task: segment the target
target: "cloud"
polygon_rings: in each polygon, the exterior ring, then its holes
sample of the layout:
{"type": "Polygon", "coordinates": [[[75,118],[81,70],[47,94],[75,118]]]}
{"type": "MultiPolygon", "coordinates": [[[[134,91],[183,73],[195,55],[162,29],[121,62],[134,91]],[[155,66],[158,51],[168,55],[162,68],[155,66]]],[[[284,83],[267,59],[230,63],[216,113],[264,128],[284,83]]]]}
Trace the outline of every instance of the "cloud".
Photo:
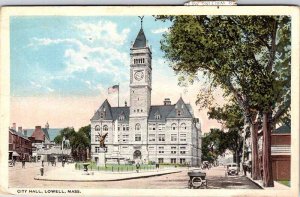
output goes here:
{"type": "Polygon", "coordinates": [[[100,21],[97,23],[89,23],[83,22],[79,24],[74,25],[78,30],[82,32],[83,36],[81,36],[90,42],[99,41],[103,43],[103,44],[107,46],[116,45],[123,45],[127,39],[129,34],[130,30],[129,28],[125,28],[118,32],[118,28],[117,24],[110,21],[100,21]]]}
{"type": "Polygon", "coordinates": [[[158,34],[167,33],[169,32],[169,29],[167,28],[159,28],[157,29],[153,29],[150,31],[154,34],[158,34]]]}

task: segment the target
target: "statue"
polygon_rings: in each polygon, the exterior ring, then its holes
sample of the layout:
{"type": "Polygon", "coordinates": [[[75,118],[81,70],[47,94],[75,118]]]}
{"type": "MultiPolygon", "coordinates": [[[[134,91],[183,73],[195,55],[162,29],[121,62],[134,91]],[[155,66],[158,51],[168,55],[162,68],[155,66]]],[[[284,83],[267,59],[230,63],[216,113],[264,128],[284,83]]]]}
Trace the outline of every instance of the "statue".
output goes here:
{"type": "Polygon", "coordinates": [[[98,131],[99,136],[100,146],[100,148],[105,148],[106,147],[104,141],[105,143],[105,138],[107,137],[108,133],[106,133],[103,135],[101,135],[98,131]]]}

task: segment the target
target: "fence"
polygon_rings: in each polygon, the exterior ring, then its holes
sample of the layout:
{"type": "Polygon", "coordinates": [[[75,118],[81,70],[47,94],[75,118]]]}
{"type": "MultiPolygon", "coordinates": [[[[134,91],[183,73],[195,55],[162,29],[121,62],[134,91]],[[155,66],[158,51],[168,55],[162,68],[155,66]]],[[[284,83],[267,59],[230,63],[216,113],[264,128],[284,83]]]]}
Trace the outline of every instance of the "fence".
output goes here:
{"type": "MultiPolygon", "coordinates": [[[[125,172],[136,171],[137,169],[135,165],[115,165],[97,166],[96,164],[92,163],[89,165],[88,166],[88,170],[91,171],[102,171],[119,172],[125,172]]],[[[154,165],[140,165],[139,171],[146,171],[155,170],[156,168],[156,166],[154,165]]],[[[82,163],[76,163],[75,165],[75,169],[78,170],[83,170],[84,168],[82,163]]],[[[165,167],[161,167],[159,168],[163,168],[165,167]]]]}

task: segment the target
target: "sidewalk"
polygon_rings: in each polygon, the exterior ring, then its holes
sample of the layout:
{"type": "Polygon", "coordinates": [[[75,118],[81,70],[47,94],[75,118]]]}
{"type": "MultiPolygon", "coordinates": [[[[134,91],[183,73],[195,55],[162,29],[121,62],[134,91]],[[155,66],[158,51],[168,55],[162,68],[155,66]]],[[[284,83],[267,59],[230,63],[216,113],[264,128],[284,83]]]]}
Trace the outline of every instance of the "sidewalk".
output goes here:
{"type": "Polygon", "coordinates": [[[290,190],[291,188],[276,181],[274,181],[274,187],[263,187],[263,183],[262,180],[254,180],[251,178],[251,174],[247,172],[246,174],[247,178],[251,180],[253,182],[260,187],[265,190],[290,190]]]}
{"type": "Polygon", "coordinates": [[[143,178],[168,174],[174,173],[178,173],[182,171],[182,169],[178,168],[168,168],[157,170],[137,172],[111,172],[93,171],[89,171],[89,175],[84,174],[84,170],[75,170],[75,166],[74,164],[70,164],[68,165],[67,165],[63,168],[59,168],[44,172],[44,176],[39,175],[34,178],[35,180],[52,181],[69,181],[84,182],[88,182],[95,181],[93,182],[106,181],[114,181],[134,179],[143,178]]]}

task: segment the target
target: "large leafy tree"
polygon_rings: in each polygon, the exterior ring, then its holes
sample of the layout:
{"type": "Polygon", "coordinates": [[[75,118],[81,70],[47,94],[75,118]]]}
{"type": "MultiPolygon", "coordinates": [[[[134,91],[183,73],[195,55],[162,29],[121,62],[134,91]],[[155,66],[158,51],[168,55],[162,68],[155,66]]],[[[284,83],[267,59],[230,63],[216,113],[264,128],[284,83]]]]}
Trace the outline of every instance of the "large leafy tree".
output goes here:
{"type": "Polygon", "coordinates": [[[62,144],[63,139],[68,140],[69,140],[71,148],[71,152],[74,159],[82,161],[87,159],[87,155],[86,150],[88,148],[90,148],[90,125],[83,127],[81,127],[77,133],[74,129],[75,128],[69,127],[65,128],[60,131],[60,135],[56,136],[54,140],[56,144],[62,144]]]}
{"type": "MultiPolygon", "coordinates": [[[[243,111],[245,123],[249,125],[252,139],[253,175],[255,180],[258,174],[257,163],[257,136],[256,117],[258,113],[263,113],[263,137],[264,141],[263,154],[263,182],[264,186],[273,186],[270,145],[270,139],[273,124],[281,117],[289,111],[290,96],[289,93],[290,65],[290,18],[287,16],[160,16],[156,19],[169,20],[173,22],[171,27],[169,33],[165,34],[161,44],[161,48],[165,53],[165,57],[172,62],[171,66],[180,77],[182,81],[187,79],[192,83],[199,73],[206,76],[210,82],[209,94],[214,87],[221,87],[225,94],[224,96],[232,95],[243,111]]],[[[198,98],[198,104],[205,103],[210,103],[206,101],[207,96],[202,93],[198,98]]]]}
{"type": "Polygon", "coordinates": [[[213,129],[211,129],[209,133],[202,139],[202,160],[204,161],[215,162],[218,156],[223,154],[226,150],[226,145],[225,134],[222,130],[215,128],[213,129]]]}
{"type": "MultiPolygon", "coordinates": [[[[235,161],[239,164],[240,160],[239,161],[239,156],[242,151],[244,143],[244,139],[242,136],[242,132],[244,123],[244,119],[242,111],[236,103],[229,103],[231,104],[227,104],[222,107],[212,107],[208,112],[209,118],[218,120],[223,126],[225,128],[228,130],[224,135],[225,136],[224,141],[224,145],[225,147],[233,152],[235,157],[234,156],[235,161]]],[[[247,132],[245,137],[249,137],[249,132],[247,132]]]]}

